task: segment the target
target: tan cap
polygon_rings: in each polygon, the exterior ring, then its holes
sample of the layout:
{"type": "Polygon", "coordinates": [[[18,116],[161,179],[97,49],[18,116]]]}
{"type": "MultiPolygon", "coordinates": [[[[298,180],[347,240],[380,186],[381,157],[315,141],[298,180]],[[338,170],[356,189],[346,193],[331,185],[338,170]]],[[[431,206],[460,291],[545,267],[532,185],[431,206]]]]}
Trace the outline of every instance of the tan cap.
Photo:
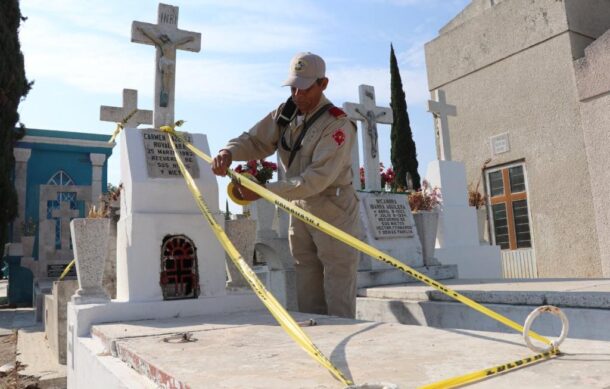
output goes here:
{"type": "Polygon", "coordinates": [[[288,86],[295,87],[299,89],[308,89],[317,79],[325,77],[325,62],[320,56],[307,52],[296,53],[290,64],[288,77],[284,82],[283,86],[288,86]]]}

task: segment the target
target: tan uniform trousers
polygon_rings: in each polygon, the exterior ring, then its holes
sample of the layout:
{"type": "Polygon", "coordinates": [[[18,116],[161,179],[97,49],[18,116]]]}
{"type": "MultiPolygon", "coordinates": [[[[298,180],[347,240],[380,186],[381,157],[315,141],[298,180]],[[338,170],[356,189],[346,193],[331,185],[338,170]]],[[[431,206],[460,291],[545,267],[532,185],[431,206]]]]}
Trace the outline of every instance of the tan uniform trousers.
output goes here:
{"type": "MultiPolygon", "coordinates": [[[[291,216],[289,235],[290,246],[295,262],[298,307],[301,312],[330,315],[349,318],[355,318],[358,259],[358,251],[321,231],[291,216]]],[[[360,232],[358,199],[353,187],[349,185],[341,188],[328,188],[320,194],[295,202],[301,207],[345,232],[358,237],[360,232]]]]}

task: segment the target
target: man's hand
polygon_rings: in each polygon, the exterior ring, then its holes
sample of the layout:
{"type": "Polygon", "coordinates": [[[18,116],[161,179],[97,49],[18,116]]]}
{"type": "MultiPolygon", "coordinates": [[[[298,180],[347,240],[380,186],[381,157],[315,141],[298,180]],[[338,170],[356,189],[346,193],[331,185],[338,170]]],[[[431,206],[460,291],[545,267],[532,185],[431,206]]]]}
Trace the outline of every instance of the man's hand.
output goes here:
{"type": "Polygon", "coordinates": [[[212,170],[215,175],[223,176],[223,177],[227,175],[227,170],[230,166],[232,162],[232,157],[231,152],[225,149],[219,151],[217,156],[213,159],[212,164],[212,170]]]}
{"type": "Polygon", "coordinates": [[[260,197],[260,196],[254,192],[239,184],[237,184],[236,187],[239,194],[242,200],[249,201],[255,201],[261,198],[260,197]]]}

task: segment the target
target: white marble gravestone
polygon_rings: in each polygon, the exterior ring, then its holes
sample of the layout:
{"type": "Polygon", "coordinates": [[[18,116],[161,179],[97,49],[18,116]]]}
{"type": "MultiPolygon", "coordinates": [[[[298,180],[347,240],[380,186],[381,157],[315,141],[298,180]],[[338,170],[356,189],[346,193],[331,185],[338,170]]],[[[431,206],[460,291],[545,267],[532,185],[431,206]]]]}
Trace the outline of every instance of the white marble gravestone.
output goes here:
{"type": "MultiPolygon", "coordinates": [[[[406,195],[386,192],[371,193],[359,192],[360,204],[360,218],[365,242],[390,255],[402,262],[412,267],[420,267],[424,266],[421,243],[418,237],[413,218],[406,195]]],[[[390,266],[361,253],[360,270],[371,270],[390,269],[390,266]]]]}
{"type": "MultiPolygon", "coordinates": [[[[376,106],[374,87],[369,85],[359,85],[359,104],[347,102],[343,104],[343,108],[351,120],[363,122],[360,132],[361,136],[363,155],[363,161],[365,180],[365,190],[382,190],[379,174],[379,161],[378,138],[377,123],[392,124],[393,120],[393,116],[391,108],[381,107],[376,106]]],[[[359,177],[357,142],[355,142],[354,150],[352,153],[353,161],[357,161],[354,170],[354,177],[359,177]]]]}
{"type": "MultiPolygon", "coordinates": [[[[91,355],[98,355],[102,350],[91,351],[92,324],[149,319],[152,326],[163,326],[162,319],[208,314],[214,314],[260,309],[262,305],[254,293],[229,294],[226,290],[225,256],[222,247],[196,203],[177,167],[165,134],[151,129],[126,128],[120,142],[121,174],[122,183],[120,220],[117,225],[117,298],[105,304],[69,304],[67,324],[68,332],[67,383],[69,388],[84,387],[78,379],[79,373],[88,384],[92,363],[91,355]],[[181,280],[183,276],[190,282],[188,293],[177,292],[169,297],[167,291],[180,283],[167,282],[169,264],[173,267],[174,277],[181,280]],[[196,263],[198,278],[195,284],[192,269],[196,263]],[[179,270],[177,263],[184,264],[185,271],[179,270]],[[162,270],[162,254],[167,266],[162,270]],[[170,249],[166,242],[177,244],[170,249]]],[[[177,30],[178,7],[159,4],[159,21],[157,25],[135,22],[132,27],[132,41],[157,45],[154,121],[155,128],[173,123],[175,71],[175,52],[177,48],[199,52],[200,34],[177,30]]],[[[215,220],[224,228],[224,218],[218,207],[218,183],[208,165],[178,144],[179,153],[194,176],[194,180],[215,220]]],[[[207,139],[204,134],[185,134],[194,146],[209,154],[207,139]]],[[[120,387],[117,382],[104,382],[105,387],[120,387]]]]}
{"type": "MultiPolygon", "coordinates": [[[[117,301],[163,301],[161,288],[159,284],[161,247],[163,238],[168,235],[185,235],[193,241],[197,250],[200,288],[201,296],[224,295],[226,274],[223,249],[200,212],[181,175],[173,170],[172,156],[166,161],[170,175],[159,176],[149,171],[147,155],[151,150],[146,148],[146,137],[152,135],[159,136],[156,142],[157,150],[165,150],[169,142],[161,139],[168,135],[158,131],[137,129],[127,129],[121,139],[121,174],[123,185],[123,191],[121,195],[121,215],[117,228],[117,301]]],[[[209,167],[200,158],[193,158],[192,164],[198,168],[199,174],[195,181],[217,221],[223,225],[224,220],[218,208],[218,184],[209,167]]],[[[193,133],[190,137],[194,146],[209,154],[209,148],[206,135],[193,133]]]]}
{"type": "Polygon", "coordinates": [[[439,218],[435,253],[435,257],[444,264],[457,264],[459,278],[502,278],[501,263],[499,246],[480,245],[476,209],[469,206],[467,196],[467,183],[464,163],[451,160],[448,123],[447,115],[456,116],[456,107],[447,104],[444,92],[436,89],[435,95],[439,101],[429,100],[429,111],[434,114],[439,146],[438,153],[439,160],[431,162],[428,166],[426,177],[432,187],[440,187],[443,200],[439,218]]]}

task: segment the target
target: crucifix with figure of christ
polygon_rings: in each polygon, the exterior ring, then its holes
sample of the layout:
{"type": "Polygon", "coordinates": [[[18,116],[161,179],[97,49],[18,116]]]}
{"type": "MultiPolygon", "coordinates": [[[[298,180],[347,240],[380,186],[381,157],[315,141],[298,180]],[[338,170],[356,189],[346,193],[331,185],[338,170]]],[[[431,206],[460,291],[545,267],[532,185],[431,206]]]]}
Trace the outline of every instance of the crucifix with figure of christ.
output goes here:
{"type": "MultiPolygon", "coordinates": [[[[363,121],[361,135],[363,146],[363,162],[365,178],[365,190],[381,190],[381,181],[379,173],[379,162],[378,139],[377,123],[388,124],[393,124],[393,114],[391,108],[376,106],[374,87],[367,85],[359,85],[359,104],[348,102],[344,103],[343,107],[349,118],[356,121],[363,121]]],[[[358,170],[353,173],[357,174],[358,170]]]]}
{"type": "Polygon", "coordinates": [[[173,125],[174,119],[176,56],[176,50],[181,49],[195,52],[199,52],[201,47],[201,33],[193,32],[178,29],[178,7],[159,3],[158,12],[158,23],[154,24],[134,21],[132,25],[131,38],[132,42],[156,46],[155,100],[154,105],[154,114],[153,127],[158,128],[164,125],[173,125]]]}
{"type": "Polygon", "coordinates": [[[437,151],[438,160],[442,160],[451,161],[451,154],[448,123],[448,116],[457,116],[456,106],[447,104],[445,93],[441,88],[434,91],[434,100],[428,100],[428,112],[433,113],[435,120],[437,151]]]}

